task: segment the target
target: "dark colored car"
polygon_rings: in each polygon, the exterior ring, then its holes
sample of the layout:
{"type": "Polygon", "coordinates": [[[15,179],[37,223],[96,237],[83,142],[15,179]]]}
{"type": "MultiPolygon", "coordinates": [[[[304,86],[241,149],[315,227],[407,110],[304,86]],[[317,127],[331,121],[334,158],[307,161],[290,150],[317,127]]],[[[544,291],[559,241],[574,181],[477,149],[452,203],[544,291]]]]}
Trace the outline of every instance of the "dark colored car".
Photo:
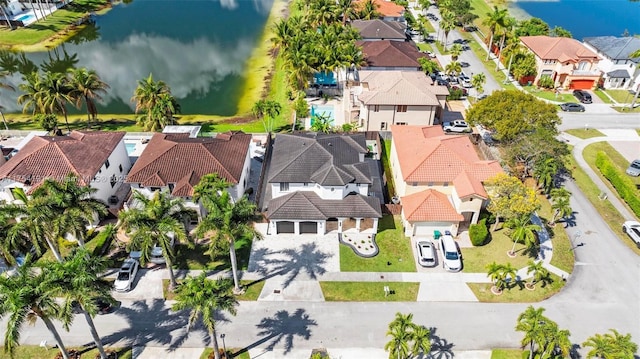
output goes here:
{"type": "Polygon", "coordinates": [[[469,67],[471,65],[467,62],[459,62],[460,66],[463,68],[469,67]]]}
{"type": "Polygon", "coordinates": [[[566,112],[583,112],[585,111],[585,107],[583,105],[575,103],[565,103],[560,105],[561,109],[566,112]]]}
{"type": "Polygon", "coordinates": [[[574,96],[581,102],[585,104],[590,104],[592,103],[592,99],[591,95],[587,92],[582,90],[574,90],[573,93],[574,96]]]}
{"type": "MultiPolygon", "coordinates": [[[[93,301],[97,308],[97,313],[101,315],[110,313],[115,309],[113,305],[107,301],[99,298],[98,298],[93,301]]],[[[79,304],[79,303],[74,301],[72,304],[72,309],[73,313],[78,314],[82,313],[81,312],[81,308],[79,304]]]]}

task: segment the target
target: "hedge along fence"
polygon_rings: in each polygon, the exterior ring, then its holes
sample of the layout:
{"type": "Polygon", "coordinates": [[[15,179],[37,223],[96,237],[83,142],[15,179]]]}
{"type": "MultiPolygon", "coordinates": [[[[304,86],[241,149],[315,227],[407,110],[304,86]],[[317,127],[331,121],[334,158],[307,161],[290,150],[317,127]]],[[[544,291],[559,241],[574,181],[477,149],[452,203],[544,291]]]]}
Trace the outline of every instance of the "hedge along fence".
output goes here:
{"type": "Polygon", "coordinates": [[[638,191],[635,185],[625,174],[620,172],[603,150],[596,153],[596,157],[595,164],[602,174],[612,185],[616,190],[621,198],[627,203],[636,216],[640,217],[640,196],[638,196],[638,191]]]}

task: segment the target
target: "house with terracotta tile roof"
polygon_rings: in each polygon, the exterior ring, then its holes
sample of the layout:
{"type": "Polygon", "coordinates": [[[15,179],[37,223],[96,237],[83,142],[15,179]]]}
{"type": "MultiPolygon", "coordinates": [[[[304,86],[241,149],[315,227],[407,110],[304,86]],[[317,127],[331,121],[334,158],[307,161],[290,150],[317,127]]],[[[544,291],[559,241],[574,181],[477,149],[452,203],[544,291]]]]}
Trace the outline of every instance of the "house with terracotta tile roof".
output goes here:
{"type": "Polygon", "coordinates": [[[351,109],[351,114],[349,118],[355,118],[359,125],[359,129],[363,131],[387,131],[391,125],[397,124],[406,125],[429,125],[438,124],[442,115],[449,91],[446,86],[438,85],[422,71],[358,71],[359,80],[350,90],[350,96],[344,96],[349,103],[346,107],[351,109]]]}
{"type": "MultiPolygon", "coordinates": [[[[376,7],[376,12],[380,14],[380,19],[387,21],[391,21],[406,22],[404,16],[406,9],[402,6],[397,4],[390,0],[373,0],[376,7]]],[[[355,0],[354,2],[357,9],[361,8],[367,0],[355,0]]]]}
{"type": "Polygon", "coordinates": [[[371,20],[355,20],[351,21],[351,27],[357,29],[363,41],[374,41],[387,40],[403,42],[408,40],[406,23],[395,21],[386,21],[379,19],[375,19],[371,20]]]}
{"type": "Polygon", "coordinates": [[[625,89],[638,90],[640,86],[640,57],[631,58],[631,54],[640,49],[640,38],[633,37],[600,36],[584,38],[584,45],[598,54],[602,58],[598,63],[598,69],[602,71],[603,75],[602,86],[607,89],[625,89]]]}
{"type": "Polygon", "coordinates": [[[215,137],[191,137],[189,133],[155,133],[127,176],[126,181],[131,184],[131,189],[149,196],[158,191],[166,190],[173,196],[185,199],[187,207],[196,209],[199,213],[199,205],[192,202],[194,188],[199,182],[202,176],[212,173],[216,173],[232,185],[228,190],[233,199],[239,199],[244,193],[249,179],[250,165],[250,145],[252,136],[239,131],[235,132],[218,133],[215,137]]]}
{"type": "MultiPolygon", "coordinates": [[[[127,153],[124,141],[125,132],[83,131],[72,131],[69,135],[61,136],[35,136],[4,164],[0,168],[0,200],[11,202],[15,200],[13,193],[14,188],[22,188],[28,195],[47,178],[62,180],[71,173],[76,176],[80,185],[90,186],[96,189],[92,196],[108,205],[122,201],[125,198],[114,198],[123,184],[124,179],[131,167],[131,162],[127,153]]],[[[125,197],[127,190],[120,196],[125,197]]]]}
{"type": "Polygon", "coordinates": [[[363,71],[421,71],[421,66],[417,59],[426,56],[421,53],[413,42],[403,42],[387,40],[379,41],[357,41],[356,44],[361,47],[364,59],[366,63],[360,68],[363,71]]]}
{"type": "Polygon", "coordinates": [[[556,87],[561,87],[567,89],[591,89],[596,87],[601,77],[601,72],[598,68],[600,57],[593,51],[577,40],[571,38],[542,36],[522,36],[519,41],[524,47],[534,54],[536,62],[537,74],[534,83],[538,83],[539,79],[543,76],[548,76],[553,79],[556,87]]]}
{"type": "Polygon", "coordinates": [[[432,236],[435,231],[450,231],[454,236],[461,230],[478,221],[480,212],[487,204],[488,196],[483,184],[488,179],[503,171],[498,162],[481,160],[478,156],[472,143],[466,135],[446,135],[440,126],[401,126],[395,125],[391,127],[392,138],[390,161],[396,193],[402,205],[401,214],[406,236],[432,236]]]}
{"type": "Polygon", "coordinates": [[[380,182],[375,186],[373,177],[379,178],[377,161],[365,157],[368,151],[364,134],[342,134],[297,133],[293,134],[278,134],[273,141],[266,179],[266,191],[261,205],[269,221],[268,234],[312,234],[323,235],[329,232],[340,233],[350,231],[376,234],[378,219],[382,217],[381,208],[382,193],[380,182]]]}

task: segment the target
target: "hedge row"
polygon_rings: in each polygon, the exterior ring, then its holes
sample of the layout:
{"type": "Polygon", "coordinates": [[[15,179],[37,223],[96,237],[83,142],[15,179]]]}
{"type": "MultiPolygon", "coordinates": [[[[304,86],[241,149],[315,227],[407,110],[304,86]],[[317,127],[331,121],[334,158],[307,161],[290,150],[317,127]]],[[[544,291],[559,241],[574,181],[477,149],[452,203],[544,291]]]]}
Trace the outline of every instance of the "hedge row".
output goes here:
{"type": "Polygon", "coordinates": [[[633,181],[630,180],[625,174],[620,172],[603,150],[596,154],[595,164],[602,174],[612,185],[616,190],[621,198],[626,202],[635,214],[635,215],[640,217],[640,196],[638,196],[638,191],[633,181]]]}

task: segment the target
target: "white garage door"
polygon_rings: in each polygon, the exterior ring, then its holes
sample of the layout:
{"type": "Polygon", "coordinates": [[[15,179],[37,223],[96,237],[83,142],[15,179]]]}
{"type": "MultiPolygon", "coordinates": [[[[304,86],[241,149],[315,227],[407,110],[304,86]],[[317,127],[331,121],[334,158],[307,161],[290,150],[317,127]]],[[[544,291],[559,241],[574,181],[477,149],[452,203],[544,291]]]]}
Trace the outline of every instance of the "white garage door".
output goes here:
{"type": "Polygon", "coordinates": [[[426,222],[428,223],[414,223],[414,236],[433,236],[435,231],[440,231],[443,235],[445,231],[451,231],[451,223],[432,223],[426,222]]]}

